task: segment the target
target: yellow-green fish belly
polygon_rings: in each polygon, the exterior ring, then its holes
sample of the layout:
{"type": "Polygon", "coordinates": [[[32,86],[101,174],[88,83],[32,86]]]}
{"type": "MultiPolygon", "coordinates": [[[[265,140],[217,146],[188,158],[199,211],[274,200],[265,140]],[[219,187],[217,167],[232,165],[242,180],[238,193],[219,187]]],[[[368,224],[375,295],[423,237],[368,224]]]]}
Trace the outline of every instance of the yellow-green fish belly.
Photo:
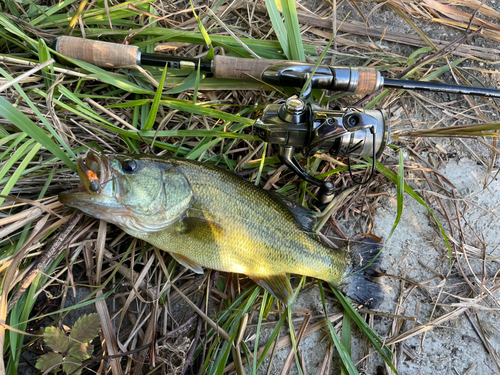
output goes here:
{"type": "Polygon", "coordinates": [[[309,276],[325,280],[338,285],[346,271],[347,263],[344,251],[339,251],[335,254],[333,250],[323,246],[298,230],[294,231],[266,230],[255,238],[246,234],[239,229],[232,228],[228,226],[221,230],[211,230],[211,226],[205,226],[195,232],[185,233],[179,232],[176,226],[161,232],[140,236],[145,240],[163,250],[181,255],[204,267],[222,271],[242,273],[252,277],[261,277],[282,274],[286,272],[309,276]],[[267,236],[272,237],[272,241],[267,241],[261,237],[267,236]]]}

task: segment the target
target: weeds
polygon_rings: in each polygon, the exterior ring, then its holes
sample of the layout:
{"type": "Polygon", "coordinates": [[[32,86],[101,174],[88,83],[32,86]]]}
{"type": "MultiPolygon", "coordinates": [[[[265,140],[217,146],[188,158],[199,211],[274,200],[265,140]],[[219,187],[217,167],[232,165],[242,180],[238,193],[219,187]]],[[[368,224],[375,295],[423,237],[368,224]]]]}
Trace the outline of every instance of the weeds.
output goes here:
{"type": "Polygon", "coordinates": [[[62,366],[62,370],[66,373],[79,375],[81,371],[76,370],[81,366],[83,361],[91,357],[93,350],[93,345],[89,343],[97,337],[101,326],[99,318],[96,314],[82,316],[75,324],[68,337],[63,330],[53,327],[46,327],[44,332],[45,342],[53,351],[43,355],[37,360],[36,368],[44,372],[57,371],[59,366],[62,366]]]}
{"type": "MultiPolygon", "coordinates": [[[[447,156],[428,143],[431,137],[477,137],[492,154],[488,158],[476,157],[491,171],[495,171],[499,120],[490,120],[490,113],[499,111],[497,102],[450,97],[440,101],[419,94],[385,90],[365,99],[327,92],[320,104],[361,105],[367,108],[384,108],[389,112],[393,136],[401,150],[397,158],[389,149],[377,164],[378,176],[365,187],[355,187],[347,177],[345,160],[319,153],[305,162],[313,174],[332,181],[340,193],[326,210],[318,229],[338,243],[347,238],[344,224],[356,216],[360,231],[371,232],[374,213],[388,186],[396,192],[395,220],[390,238],[402,218],[404,193],[427,209],[443,239],[446,267],[439,280],[448,287],[456,273],[467,286],[467,294],[436,294],[423,283],[388,274],[413,289],[425,290],[439,314],[408,328],[404,323],[417,320],[401,310],[402,296],[394,314],[385,313],[393,323],[393,332],[376,332],[370,325],[378,312],[358,312],[340,292],[331,289],[340,304],[332,309],[332,294],[319,283],[303,279],[295,290],[296,296],[319,287],[322,311],[303,310],[290,305],[285,311],[272,297],[242,275],[213,273],[205,277],[192,275],[170,257],[108,225],[71,212],[56,201],[57,193],[77,185],[75,161],[89,149],[108,152],[165,154],[212,162],[241,174],[259,186],[283,193],[302,204],[310,205],[318,191],[280,167],[273,145],[264,145],[250,130],[262,106],[282,98],[282,93],[260,82],[207,77],[198,71],[144,67],[140,69],[108,71],[70,58],[71,67],[57,62],[60,57],[50,46],[54,38],[64,34],[137,45],[144,51],[153,52],[156,42],[168,43],[176,55],[209,58],[214,54],[317,62],[320,53],[324,64],[372,66],[390,77],[427,80],[439,79],[478,84],[486,77],[498,77],[493,64],[499,59],[497,50],[428,37],[425,25],[449,25],[465,33],[481,31],[483,36],[498,42],[500,13],[475,1],[462,1],[460,9],[448,1],[389,1],[384,3],[401,24],[415,32],[410,35],[375,27],[372,15],[381,11],[382,4],[370,2],[315,2],[310,9],[291,0],[256,2],[217,2],[208,7],[203,3],[134,0],[121,3],[75,1],[41,2],[5,0],[0,13],[0,255],[1,262],[0,343],[5,352],[0,363],[0,373],[15,374],[30,361],[23,353],[35,353],[40,371],[48,371],[60,365],[66,373],[78,369],[82,363],[91,369],[105,359],[113,374],[162,371],[219,374],[262,374],[278,360],[276,353],[285,347],[290,353],[282,372],[306,373],[306,362],[300,344],[322,329],[327,341],[319,373],[329,373],[332,366],[349,375],[373,370],[370,359],[396,374],[399,353],[407,349],[404,342],[461,316],[465,311],[498,308],[496,277],[472,277],[466,267],[470,258],[482,259],[485,269],[499,258],[483,251],[480,240],[471,246],[460,221],[463,207],[452,184],[421,156],[421,150],[447,156]],[[97,329],[97,320],[88,325],[88,316],[78,321],[68,337],[60,330],[68,314],[86,306],[95,306],[101,327],[101,341],[93,349],[89,343],[97,329]],[[89,296],[73,306],[65,306],[65,299],[83,287],[89,296]],[[358,330],[369,343],[362,354],[352,346],[358,330]],[[405,55],[387,44],[392,41],[420,48],[405,55]],[[42,334],[54,353],[42,354],[47,349],[24,333],[42,334]],[[68,365],[71,350],[78,350],[72,367],[68,365]],[[72,333],[87,325],[86,337],[72,333]],[[332,30],[332,13],[336,15],[338,30],[332,30]],[[410,152],[414,159],[403,158],[403,152],[410,152]]],[[[498,371],[498,357],[479,321],[473,323],[498,371]]],[[[371,160],[354,163],[353,172],[359,179],[371,160]]]]}

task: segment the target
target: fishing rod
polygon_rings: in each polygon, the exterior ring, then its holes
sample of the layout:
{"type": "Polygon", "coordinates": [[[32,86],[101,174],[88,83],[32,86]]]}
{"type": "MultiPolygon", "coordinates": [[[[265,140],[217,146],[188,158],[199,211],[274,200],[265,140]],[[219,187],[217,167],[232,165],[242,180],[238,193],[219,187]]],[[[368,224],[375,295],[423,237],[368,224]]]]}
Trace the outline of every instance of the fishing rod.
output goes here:
{"type": "Polygon", "coordinates": [[[390,142],[390,127],[387,114],[384,110],[367,110],[359,108],[348,108],[326,109],[307,101],[313,89],[349,92],[364,95],[369,95],[383,88],[431,91],[500,98],[500,90],[465,86],[384,78],[376,69],[361,67],[343,67],[320,65],[315,69],[315,65],[296,61],[252,59],[221,56],[215,56],[213,60],[187,58],[156,54],[142,53],[137,46],[125,45],[65,36],[56,38],[53,48],[62,55],[88,62],[104,68],[120,68],[144,65],[188,69],[199,69],[217,78],[228,78],[244,80],[258,79],[271,85],[287,87],[302,87],[308,84],[301,97],[296,95],[273,104],[266,105],[254,125],[254,131],[263,141],[280,146],[278,155],[282,163],[286,165],[301,178],[320,187],[318,197],[319,205],[325,205],[334,198],[334,186],[331,182],[318,179],[308,174],[294,156],[296,151],[300,151],[305,157],[311,156],[318,152],[327,152],[333,156],[348,158],[348,169],[353,182],[360,184],[366,184],[373,176],[377,160],[390,142]],[[372,166],[370,176],[363,181],[356,180],[352,173],[350,158],[364,156],[372,158],[372,166]]]}
{"type": "Polygon", "coordinates": [[[213,60],[179,57],[160,54],[142,53],[137,46],[119,44],[66,36],[55,38],[54,49],[63,55],[90,63],[100,67],[109,68],[129,68],[138,65],[145,65],[174,68],[199,70],[220,78],[251,80],[256,78],[272,85],[287,87],[300,87],[304,85],[312,73],[311,88],[337,91],[352,92],[356,94],[369,95],[383,88],[432,91],[500,98],[500,90],[484,88],[416,81],[384,78],[375,68],[343,67],[320,65],[314,72],[314,64],[284,60],[262,59],[253,59],[222,56],[215,56],[213,60]]]}

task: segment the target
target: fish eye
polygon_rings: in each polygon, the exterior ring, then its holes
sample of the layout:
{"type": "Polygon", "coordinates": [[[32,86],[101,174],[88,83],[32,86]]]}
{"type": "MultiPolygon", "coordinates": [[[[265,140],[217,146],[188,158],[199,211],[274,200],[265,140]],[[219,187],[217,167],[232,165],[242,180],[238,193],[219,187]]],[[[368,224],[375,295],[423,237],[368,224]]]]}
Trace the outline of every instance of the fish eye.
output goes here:
{"type": "Polygon", "coordinates": [[[94,182],[91,182],[89,186],[89,190],[93,192],[98,192],[101,186],[100,185],[98,182],[92,181],[94,182]]]}
{"type": "Polygon", "coordinates": [[[129,160],[125,160],[122,164],[122,167],[123,171],[127,173],[131,173],[135,171],[137,168],[137,163],[133,160],[127,159],[129,160]]]}

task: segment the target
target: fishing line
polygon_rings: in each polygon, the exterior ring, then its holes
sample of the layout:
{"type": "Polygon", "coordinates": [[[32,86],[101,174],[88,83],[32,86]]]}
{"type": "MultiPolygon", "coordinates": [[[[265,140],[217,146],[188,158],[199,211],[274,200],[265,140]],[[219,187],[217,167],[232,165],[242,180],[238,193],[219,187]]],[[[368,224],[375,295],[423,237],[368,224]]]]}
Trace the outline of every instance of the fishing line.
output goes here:
{"type": "Polygon", "coordinates": [[[93,183],[90,184],[89,188],[92,192],[96,192],[103,188],[107,183],[112,181],[118,178],[120,176],[116,176],[108,180],[101,183],[96,183],[96,184],[98,187],[95,191],[92,187],[92,185],[93,183]]]}

